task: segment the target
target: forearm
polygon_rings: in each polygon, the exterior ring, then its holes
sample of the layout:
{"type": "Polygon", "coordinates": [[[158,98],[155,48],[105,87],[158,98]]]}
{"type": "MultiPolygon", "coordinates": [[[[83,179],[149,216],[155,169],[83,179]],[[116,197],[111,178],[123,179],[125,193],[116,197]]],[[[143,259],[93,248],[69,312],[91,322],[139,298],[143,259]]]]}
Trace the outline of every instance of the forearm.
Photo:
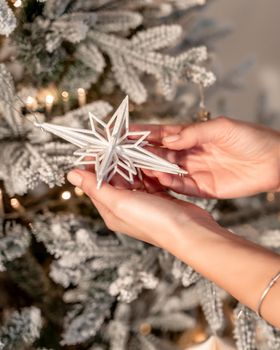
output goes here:
{"type": "MultiPolygon", "coordinates": [[[[263,291],[271,279],[280,269],[280,256],[233,234],[223,228],[216,226],[213,232],[213,228],[198,227],[196,231],[192,231],[177,229],[173,242],[168,249],[181,260],[185,262],[207,278],[213,281],[241,302],[256,311],[257,306],[263,291]]],[[[270,291],[263,303],[261,311],[264,318],[269,322],[280,329],[280,281],[277,282],[270,291]]]]}

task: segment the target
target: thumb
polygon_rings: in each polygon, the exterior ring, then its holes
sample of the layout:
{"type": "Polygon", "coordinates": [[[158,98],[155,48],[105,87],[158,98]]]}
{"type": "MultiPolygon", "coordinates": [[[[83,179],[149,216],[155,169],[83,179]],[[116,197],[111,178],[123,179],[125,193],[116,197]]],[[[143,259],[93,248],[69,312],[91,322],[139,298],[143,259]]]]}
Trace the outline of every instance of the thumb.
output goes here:
{"type": "Polygon", "coordinates": [[[212,120],[206,122],[194,123],[184,128],[180,133],[171,135],[163,138],[163,144],[166,148],[177,150],[188,149],[190,148],[219,140],[228,134],[229,128],[233,127],[232,126],[232,121],[225,117],[219,117],[212,120]]]}
{"type": "Polygon", "coordinates": [[[123,190],[119,190],[115,188],[109,184],[105,182],[102,185],[100,189],[97,189],[97,181],[96,176],[94,173],[84,170],[78,169],[74,169],[69,172],[67,176],[68,181],[72,184],[82,189],[89,197],[98,201],[104,205],[110,207],[114,208],[125,195],[127,191],[123,190]]]}

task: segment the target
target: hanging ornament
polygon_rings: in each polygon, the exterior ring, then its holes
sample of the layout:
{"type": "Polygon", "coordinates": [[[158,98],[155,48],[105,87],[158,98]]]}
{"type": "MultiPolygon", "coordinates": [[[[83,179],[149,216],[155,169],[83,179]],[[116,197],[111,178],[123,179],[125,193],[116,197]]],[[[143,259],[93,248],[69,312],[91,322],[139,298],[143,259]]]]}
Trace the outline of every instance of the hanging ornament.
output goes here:
{"type": "Polygon", "coordinates": [[[208,340],[200,344],[190,347],[184,350],[237,350],[236,348],[228,344],[227,342],[220,338],[216,336],[211,336],[208,340]]]}
{"type": "Polygon", "coordinates": [[[211,113],[207,110],[204,108],[200,108],[198,112],[196,114],[196,120],[202,122],[203,122],[207,121],[211,119],[211,113]]]}
{"type": "Polygon", "coordinates": [[[97,117],[89,113],[89,117],[91,130],[66,127],[47,123],[40,123],[36,121],[34,125],[59,137],[81,148],[73,153],[79,157],[74,165],[81,165],[90,164],[95,166],[95,170],[97,177],[97,188],[100,188],[103,181],[109,182],[115,174],[119,174],[130,183],[134,183],[134,176],[137,175],[141,180],[141,174],[140,169],[147,169],[181,175],[188,173],[178,166],[163,159],[143,148],[149,142],[145,141],[150,132],[146,131],[133,132],[129,131],[129,114],[128,97],[126,97],[116,111],[110,120],[106,123],[97,117]]]}

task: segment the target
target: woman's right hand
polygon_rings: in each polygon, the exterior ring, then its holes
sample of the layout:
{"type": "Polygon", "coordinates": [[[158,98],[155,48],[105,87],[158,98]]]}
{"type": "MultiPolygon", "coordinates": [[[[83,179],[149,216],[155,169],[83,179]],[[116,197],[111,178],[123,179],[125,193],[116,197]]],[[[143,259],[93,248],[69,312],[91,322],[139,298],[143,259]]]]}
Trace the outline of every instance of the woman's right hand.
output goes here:
{"type": "Polygon", "coordinates": [[[280,132],[257,125],[234,120],[223,117],[219,117],[210,121],[192,124],[187,126],[173,125],[162,126],[158,125],[132,125],[131,130],[151,130],[148,141],[162,147],[150,147],[152,151],[187,170],[190,174],[184,177],[163,173],[146,171],[147,175],[156,177],[161,185],[177,192],[192,196],[222,198],[233,198],[251,195],[262,192],[280,190],[280,132]]]}

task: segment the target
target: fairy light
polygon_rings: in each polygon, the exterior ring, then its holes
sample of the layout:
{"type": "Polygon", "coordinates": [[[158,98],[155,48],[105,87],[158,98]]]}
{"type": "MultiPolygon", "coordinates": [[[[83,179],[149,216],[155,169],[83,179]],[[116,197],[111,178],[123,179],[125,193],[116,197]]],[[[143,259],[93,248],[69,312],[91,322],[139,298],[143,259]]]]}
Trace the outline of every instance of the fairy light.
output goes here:
{"type": "Polygon", "coordinates": [[[146,336],[150,334],[152,330],[151,324],[144,322],[146,323],[141,323],[139,327],[139,331],[141,335],[146,336]]]}
{"type": "Polygon", "coordinates": [[[4,209],[3,194],[2,190],[0,188],[0,217],[4,217],[5,212],[4,209]]]}
{"type": "Polygon", "coordinates": [[[69,110],[69,93],[67,91],[63,91],[61,94],[63,103],[63,107],[65,112],[69,110]]]}
{"type": "Polygon", "coordinates": [[[52,109],[54,101],[54,96],[49,94],[47,96],[46,94],[45,100],[45,104],[47,112],[50,113],[52,109]]]}
{"type": "Polygon", "coordinates": [[[203,330],[201,328],[200,330],[196,330],[198,331],[194,334],[193,340],[194,338],[195,343],[200,343],[206,340],[207,336],[203,330]]]}
{"type": "Polygon", "coordinates": [[[31,111],[35,110],[37,107],[37,102],[35,98],[31,96],[29,96],[26,98],[25,105],[26,103],[26,108],[31,111]]]}
{"type": "Polygon", "coordinates": [[[22,6],[22,0],[16,0],[15,2],[14,0],[13,6],[17,8],[22,6]]]}
{"type": "Polygon", "coordinates": [[[69,99],[69,93],[66,91],[64,91],[61,93],[63,101],[67,102],[69,99]]]}
{"type": "Polygon", "coordinates": [[[75,186],[74,191],[77,196],[82,196],[84,194],[83,190],[78,187],[76,187],[75,186]]]}
{"type": "Polygon", "coordinates": [[[81,88],[79,88],[77,89],[78,99],[79,105],[80,107],[85,105],[86,103],[86,94],[85,89],[81,88]]]}
{"type": "Polygon", "coordinates": [[[64,200],[69,200],[71,197],[71,192],[69,191],[64,191],[63,193],[62,191],[61,198],[64,200]]]}
{"type": "Polygon", "coordinates": [[[276,196],[275,197],[275,193],[272,192],[268,192],[266,196],[267,201],[269,202],[273,202],[274,201],[276,196]]]}
{"type": "Polygon", "coordinates": [[[16,210],[20,209],[21,205],[18,199],[16,198],[11,198],[10,201],[11,206],[16,210]]]}

